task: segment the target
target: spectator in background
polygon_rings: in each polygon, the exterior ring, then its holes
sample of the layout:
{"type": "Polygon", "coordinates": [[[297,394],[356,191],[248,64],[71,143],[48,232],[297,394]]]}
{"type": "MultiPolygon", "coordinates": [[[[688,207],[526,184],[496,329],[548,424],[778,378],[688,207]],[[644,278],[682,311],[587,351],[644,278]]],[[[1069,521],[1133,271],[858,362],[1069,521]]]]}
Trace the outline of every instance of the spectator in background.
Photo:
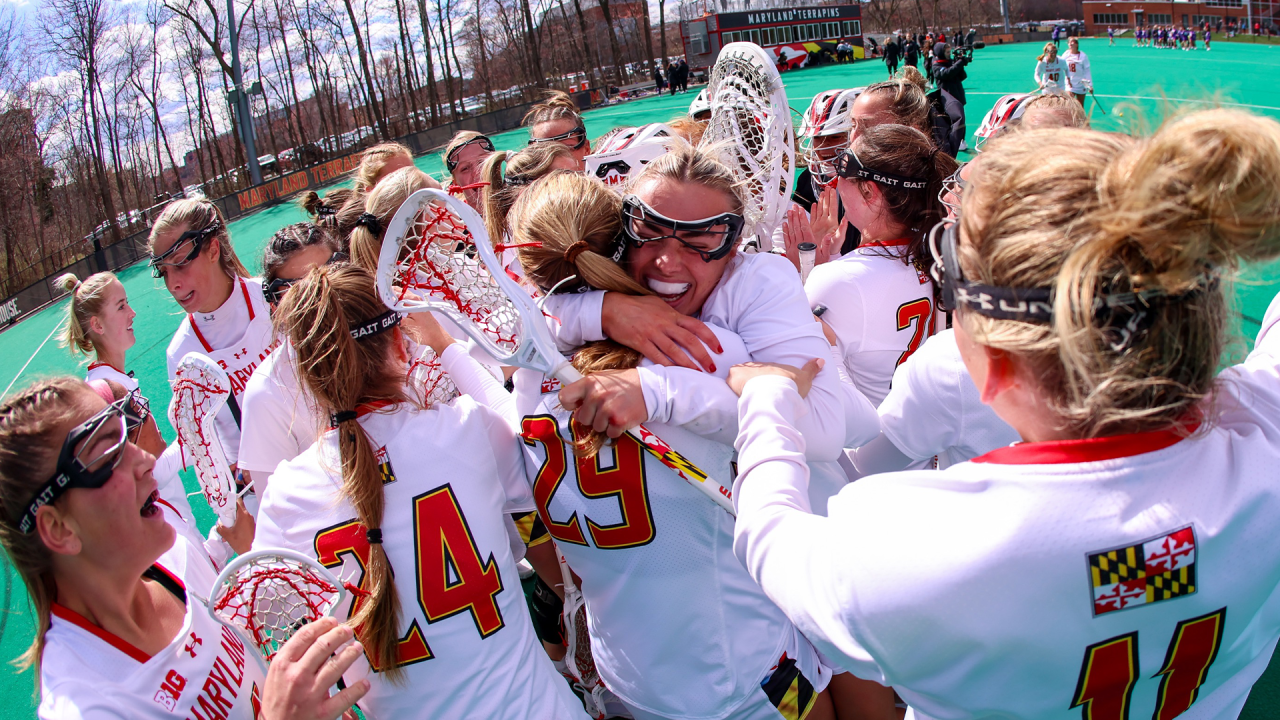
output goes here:
{"type": "Polygon", "coordinates": [[[668,89],[673,97],[678,87],[678,63],[673,59],[669,64],[667,70],[668,89]]]}
{"type": "Polygon", "coordinates": [[[1056,50],[1060,48],[1061,30],[1061,26],[1055,26],[1052,32],[1052,41],[1056,50]]]}
{"type": "Polygon", "coordinates": [[[884,44],[884,59],[888,72],[889,76],[893,76],[897,71],[901,54],[901,49],[897,37],[889,37],[884,44]]]}
{"type": "Polygon", "coordinates": [[[942,97],[946,109],[946,113],[951,120],[950,145],[961,151],[967,151],[965,140],[967,134],[964,113],[965,95],[962,83],[967,77],[965,66],[969,60],[968,56],[953,60],[949,45],[939,42],[933,48],[934,59],[932,66],[932,75],[938,88],[942,91],[942,97]]]}
{"type": "Polygon", "coordinates": [[[977,37],[976,29],[971,28],[965,37],[964,45],[967,47],[971,47],[976,43],[977,37]]]}
{"type": "Polygon", "coordinates": [[[661,70],[655,62],[652,67],[652,77],[655,83],[655,91],[660,95],[665,86],[664,79],[661,70]]]}
{"type": "Polygon", "coordinates": [[[690,72],[689,66],[687,65],[686,60],[682,57],[679,62],[677,73],[678,71],[677,77],[682,93],[687,92],[688,88],[688,80],[690,72]]]}
{"type": "Polygon", "coordinates": [[[905,43],[903,47],[904,64],[913,67],[918,68],[920,59],[920,46],[914,36],[908,35],[905,43]]]}

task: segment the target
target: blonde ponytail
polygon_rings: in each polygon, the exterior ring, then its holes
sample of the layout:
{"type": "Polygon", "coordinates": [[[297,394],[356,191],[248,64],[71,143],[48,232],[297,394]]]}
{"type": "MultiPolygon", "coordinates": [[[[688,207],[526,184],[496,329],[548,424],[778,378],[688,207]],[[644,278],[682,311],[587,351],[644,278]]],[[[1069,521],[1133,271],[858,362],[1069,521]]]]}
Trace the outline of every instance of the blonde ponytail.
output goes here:
{"type": "MultiPolygon", "coordinates": [[[[439,189],[439,184],[414,166],[397,170],[386,176],[365,196],[363,208],[352,222],[353,226],[349,236],[349,244],[351,261],[372,273],[376,272],[384,234],[395,213],[410,195],[419,190],[429,188],[439,189]]],[[[351,214],[345,207],[344,214],[351,214]]]]}
{"type": "Polygon", "coordinates": [[[64,327],[61,332],[60,343],[72,351],[91,356],[95,351],[93,341],[89,334],[90,319],[103,311],[106,298],[106,290],[113,281],[119,281],[112,272],[100,272],[92,275],[82,282],[72,273],[67,273],[59,277],[55,282],[55,286],[60,287],[71,295],[64,327]]]}
{"type": "Polygon", "coordinates": [[[1045,404],[1075,437],[1092,437],[1183,426],[1200,419],[1201,403],[1211,394],[1227,338],[1227,281],[1240,262],[1266,260],[1280,255],[1280,123],[1238,111],[1210,109],[1172,121],[1147,140],[1073,129],[1029,130],[994,140],[975,167],[973,189],[963,200],[961,262],[967,275],[976,281],[1007,287],[1052,289],[1055,294],[1053,322],[1048,325],[991,319],[962,310],[957,319],[979,343],[1022,357],[1043,385],[1045,404]],[[1143,303],[1112,310],[1103,297],[1142,293],[1143,303]]]}
{"type": "MultiPolygon", "coordinates": [[[[376,293],[372,274],[356,265],[317,266],[285,295],[277,312],[296,354],[299,380],[317,401],[323,417],[337,416],[337,437],[341,460],[342,492],[355,508],[360,523],[369,531],[381,531],[385,507],[382,478],[374,445],[353,413],[360,405],[379,401],[412,402],[404,391],[404,370],[395,363],[399,332],[385,332],[355,340],[348,329],[387,312],[376,293]]],[[[396,662],[401,612],[392,568],[381,543],[372,543],[365,573],[367,595],[359,599],[360,607],[350,620],[378,669],[392,682],[402,682],[405,676],[396,662]]]]}

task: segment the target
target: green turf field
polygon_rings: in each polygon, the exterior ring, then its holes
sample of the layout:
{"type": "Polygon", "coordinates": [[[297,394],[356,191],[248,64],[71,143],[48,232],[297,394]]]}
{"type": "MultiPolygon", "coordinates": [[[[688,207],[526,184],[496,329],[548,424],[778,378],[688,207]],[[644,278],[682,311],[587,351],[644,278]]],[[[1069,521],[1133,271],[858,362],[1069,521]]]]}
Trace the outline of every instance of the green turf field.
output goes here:
{"type": "MultiPolygon", "coordinates": [[[[1134,48],[1131,36],[1109,47],[1106,40],[1084,40],[1081,44],[1092,63],[1096,91],[1108,115],[1086,102],[1095,127],[1107,130],[1143,130],[1171,112],[1211,102],[1280,118],[1280,47],[1243,42],[1215,43],[1212,52],[1134,48]]],[[[164,351],[181,318],[181,311],[146,266],[135,266],[118,273],[139,316],[135,322],[136,346],[128,353],[128,362],[157,411],[169,404],[164,351]]],[[[0,389],[7,385],[35,352],[35,356],[14,387],[51,375],[84,373],[82,364],[51,340],[36,352],[64,315],[66,302],[53,305],[0,334],[0,389]]],[[[1004,94],[1034,90],[1032,75],[1040,44],[993,46],[977,52],[966,83],[968,128],[972,134],[996,99],[1004,94]]],[[[794,71],[783,74],[792,107],[801,113],[816,92],[835,87],[857,87],[884,79],[887,73],[882,62],[867,62],[794,71]]],[[[15,659],[31,643],[32,623],[22,583],[0,557],[0,659],[15,659]]],[[[666,120],[686,110],[696,88],[688,94],[650,98],[592,111],[586,115],[588,135],[595,138],[613,127],[666,120]]],[[[283,225],[307,219],[293,204],[282,204],[229,224],[237,251],[251,271],[258,271],[263,247],[272,233],[283,225]]],[[[1269,301],[1280,288],[1280,263],[1246,270],[1237,290],[1244,347],[1256,330],[1269,301]]],[[[5,718],[34,718],[35,678],[8,666],[0,672],[0,707],[5,718]]],[[[1277,660],[1256,687],[1242,718],[1257,719],[1280,717],[1280,664],[1277,660]]],[[[528,136],[521,129],[494,137],[497,149],[518,149],[528,136]]],[[[444,168],[437,154],[418,159],[418,167],[439,176],[444,168]]],[[[214,518],[198,498],[192,498],[202,529],[207,530],[214,518]]],[[[160,412],[156,413],[167,440],[174,434],[160,412]]],[[[188,491],[198,489],[193,478],[187,477],[188,491]]]]}

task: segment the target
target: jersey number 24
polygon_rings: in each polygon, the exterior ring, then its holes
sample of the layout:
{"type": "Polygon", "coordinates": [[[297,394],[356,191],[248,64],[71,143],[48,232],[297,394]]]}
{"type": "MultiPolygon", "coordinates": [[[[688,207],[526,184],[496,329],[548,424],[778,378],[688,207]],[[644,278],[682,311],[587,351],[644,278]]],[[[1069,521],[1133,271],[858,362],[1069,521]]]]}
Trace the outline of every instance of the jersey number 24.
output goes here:
{"type": "MultiPolygon", "coordinates": [[[[483,560],[450,483],[412,498],[414,539],[417,561],[415,595],[429,625],[463,612],[469,612],[481,639],[489,637],[506,625],[495,597],[503,590],[501,576],[492,553],[483,560]]],[[[331,568],[341,565],[345,555],[353,555],[360,567],[359,590],[366,590],[366,573],[371,551],[365,526],[353,519],[318,532],[313,543],[320,565],[331,568]]],[[[431,659],[433,655],[416,617],[397,646],[398,664],[403,666],[431,659]]],[[[364,599],[360,592],[356,592],[348,618],[358,613],[364,599]]],[[[375,670],[380,670],[369,656],[375,670]]]]}

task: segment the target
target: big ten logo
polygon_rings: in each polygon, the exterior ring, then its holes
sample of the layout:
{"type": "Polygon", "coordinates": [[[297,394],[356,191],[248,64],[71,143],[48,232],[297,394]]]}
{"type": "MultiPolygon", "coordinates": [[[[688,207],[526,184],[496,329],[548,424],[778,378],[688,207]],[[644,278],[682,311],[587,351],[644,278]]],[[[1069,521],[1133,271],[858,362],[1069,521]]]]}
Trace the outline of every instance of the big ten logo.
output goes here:
{"type": "Polygon", "coordinates": [[[175,710],[179,698],[186,685],[186,679],[175,670],[170,669],[154,698],[155,702],[163,706],[170,711],[175,710]]]}
{"type": "Polygon", "coordinates": [[[16,297],[0,306],[0,323],[8,323],[15,320],[21,313],[17,305],[16,297]]]}

